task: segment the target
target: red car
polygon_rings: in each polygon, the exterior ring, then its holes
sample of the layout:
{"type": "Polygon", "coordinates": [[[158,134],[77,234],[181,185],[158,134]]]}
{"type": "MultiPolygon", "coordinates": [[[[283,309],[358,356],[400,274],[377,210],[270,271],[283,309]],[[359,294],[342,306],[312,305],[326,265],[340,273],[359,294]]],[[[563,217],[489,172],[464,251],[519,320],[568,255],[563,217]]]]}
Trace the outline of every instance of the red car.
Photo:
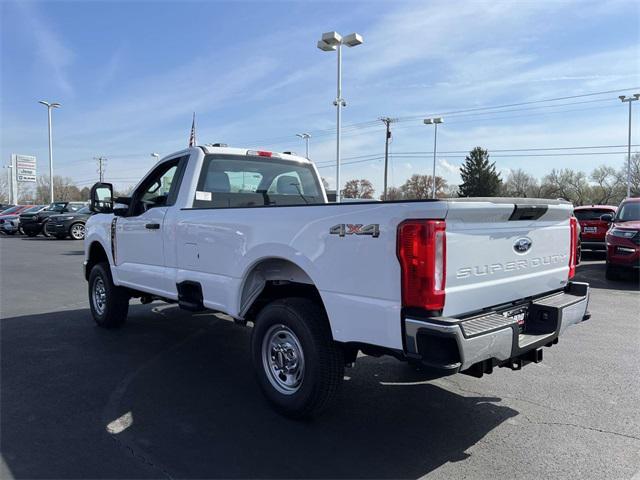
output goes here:
{"type": "Polygon", "coordinates": [[[614,217],[618,207],[606,205],[577,206],[574,210],[574,214],[580,223],[581,231],[581,246],[582,250],[606,250],[605,237],[610,224],[611,223],[601,219],[601,215],[610,215],[614,217]]]}
{"type": "Polygon", "coordinates": [[[606,221],[611,221],[611,225],[606,235],[607,258],[606,275],[607,279],[617,279],[620,270],[627,270],[636,271],[640,270],[640,198],[629,198],[622,201],[617,210],[615,217],[608,215],[603,215],[602,219],[606,221]]]}

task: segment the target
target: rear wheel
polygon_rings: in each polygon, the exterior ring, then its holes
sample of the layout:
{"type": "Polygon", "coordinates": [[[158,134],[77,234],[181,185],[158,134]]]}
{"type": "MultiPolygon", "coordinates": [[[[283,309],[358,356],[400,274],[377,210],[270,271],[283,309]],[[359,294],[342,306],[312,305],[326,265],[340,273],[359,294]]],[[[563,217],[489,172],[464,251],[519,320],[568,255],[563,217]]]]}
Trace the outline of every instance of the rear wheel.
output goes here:
{"type": "Polygon", "coordinates": [[[38,235],[38,232],[36,231],[30,231],[32,230],[26,232],[26,233],[28,237],[34,237],[38,235]]]}
{"type": "Polygon", "coordinates": [[[339,391],[344,376],[344,360],[342,351],[332,338],[330,329],[325,313],[319,305],[306,298],[288,298],[274,301],[262,309],[257,317],[252,334],[251,344],[252,358],[259,385],[267,398],[281,414],[294,418],[308,418],[316,416],[328,407],[339,391]]]}
{"type": "Polygon", "coordinates": [[[91,270],[89,278],[89,300],[91,312],[96,323],[100,326],[106,328],[115,328],[121,326],[127,318],[129,302],[130,296],[125,288],[116,286],[113,282],[110,270],[108,263],[104,262],[95,265],[91,270]]]}
{"type": "Polygon", "coordinates": [[[79,223],[75,223],[70,227],[69,232],[69,234],[73,240],[83,240],[85,235],[85,226],[83,223],[77,222],[79,223]]]}

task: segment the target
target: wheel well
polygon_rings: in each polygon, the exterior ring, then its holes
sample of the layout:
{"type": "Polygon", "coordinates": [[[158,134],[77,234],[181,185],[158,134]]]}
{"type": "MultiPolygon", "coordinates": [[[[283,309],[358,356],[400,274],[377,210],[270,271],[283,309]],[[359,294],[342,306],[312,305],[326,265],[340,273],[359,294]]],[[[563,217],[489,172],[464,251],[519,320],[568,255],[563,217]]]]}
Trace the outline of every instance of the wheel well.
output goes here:
{"type": "Polygon", "coordinates": [[[243,285],[240,301],[240,313],[245,321],[253,321],[258,312],[267,304],[276,299],[288,297],[301,297],[308,298],[316,302],[324,309],[323,301],[317,288],[311,279],[302,268],[287,260],[279,258],[271,258],[263,260],[256,264],[246,276],[243,285]]]}
{"type": "Polygon", "coordinates": [[[85,272],[85,276],[87,280],[89,276],[90,272],[94,265],[103,262],[109,263],[108,257],[104,249],[101,244],[97,242],[93,242],[90,247],[89,251],[89,255],[85,272]]]}

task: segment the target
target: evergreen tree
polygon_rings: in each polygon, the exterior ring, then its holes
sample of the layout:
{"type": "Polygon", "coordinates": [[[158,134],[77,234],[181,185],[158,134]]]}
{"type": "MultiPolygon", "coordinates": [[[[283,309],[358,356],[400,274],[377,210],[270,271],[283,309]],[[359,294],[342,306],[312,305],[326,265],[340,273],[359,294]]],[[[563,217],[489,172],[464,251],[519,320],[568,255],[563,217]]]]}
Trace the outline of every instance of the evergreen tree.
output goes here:
{"type": "Polygon", "coordinates": [[[488,152],[480,147],[475,147],[466,157],[463,166],[459,169],[463,183],[459,187],[459,197],[491,197],[499,195],[502,181],[495,168],[495,162],[490,163],[488,152]]]}

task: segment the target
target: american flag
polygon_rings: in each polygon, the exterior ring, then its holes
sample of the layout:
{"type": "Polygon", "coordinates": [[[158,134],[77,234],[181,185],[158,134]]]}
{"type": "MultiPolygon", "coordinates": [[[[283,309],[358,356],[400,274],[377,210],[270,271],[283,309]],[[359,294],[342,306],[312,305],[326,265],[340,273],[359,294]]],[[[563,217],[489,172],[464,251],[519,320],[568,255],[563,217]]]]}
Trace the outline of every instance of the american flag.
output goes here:
{"type": "Polygon", "coordinates": [[[191,131],[189,141],[189,147],[193,147],[196,146],[196,141],[195,122],[195,113],[194,111],[193,116],[191,131]]]}

